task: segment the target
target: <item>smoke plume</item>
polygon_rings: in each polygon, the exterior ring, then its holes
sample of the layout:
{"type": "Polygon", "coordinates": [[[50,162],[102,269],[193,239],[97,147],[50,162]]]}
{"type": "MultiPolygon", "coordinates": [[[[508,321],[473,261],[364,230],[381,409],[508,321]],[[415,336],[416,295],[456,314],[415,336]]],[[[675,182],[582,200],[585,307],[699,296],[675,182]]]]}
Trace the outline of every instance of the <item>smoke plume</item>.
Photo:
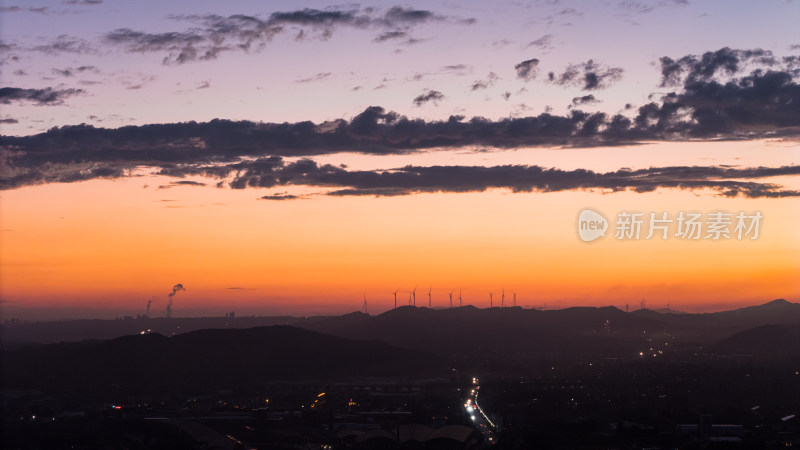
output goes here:
{"type": "Polygon", "coordinates": [[[178,292],[186,290],[182,284],[179,283],[172,287],[172,292],[168,295],[169,301],[166,308],[167,318],[171,318],[173,302],[175,296],[178,292]]]}

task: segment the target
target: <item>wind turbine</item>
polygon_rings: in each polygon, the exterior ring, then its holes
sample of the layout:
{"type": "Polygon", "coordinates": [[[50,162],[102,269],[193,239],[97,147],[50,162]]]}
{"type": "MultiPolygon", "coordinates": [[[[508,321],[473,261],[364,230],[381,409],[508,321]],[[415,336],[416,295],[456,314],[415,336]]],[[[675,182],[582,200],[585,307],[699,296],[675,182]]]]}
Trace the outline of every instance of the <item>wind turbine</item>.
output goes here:
{"type": "Polygon", "coordinates": [[[493,308],[493,294],[490,290],[489,292],[490,300],[490,309],[493,308]]]}
{"type": "Polygon", "coordinates": [[[460,288],[459,293],[459,298],[458,296],[459,303],[459,307],[463,306],[462,305],[462,298],[461,293],[462,295],[462,291],[460,288]]]}
{"type": "Polygon", "coordinates": [[[429,287],[429,291],[428,291],[427,295],[429,299],[429,308],[433,308],[432,307],[431,293],[432,287],[429,287]]]}
{"type": "Polygon", "coordinates": [[[417,286],[416,285],[412,291],[412,298],[413,306],[416,306],[416,298],[415,294],[417,286]]]}
{"type": "Polygon", "coordinates": [[[513,292],[513,306],[515,307],[517,306],[516,297],[517,292],[513,292]]]}
{"type": "Polygon", "coordinates": [[[454,290],[451,290],[449,294],[450,309],[451,308],[453,307],[453,294],[454,290]]]}
{"type": "Polygon", "coordinates": [[[399,292],[400,288],[397,288],[397,290],[393,292],[394,300],[394,308],[397,308],[397,293],[399,292]]]}
{"type": "Polygon", "coordinates": [[[363,311],[366,315],[368,313],[367,304],[367,300],[364,292],[363,301],[363,311]]]}
{"type": "Polygon", "coordinates": [[[501,308],[505,307],[504,306],[504,296],[505,298],[504,288],[501,288],[501,308]]]}

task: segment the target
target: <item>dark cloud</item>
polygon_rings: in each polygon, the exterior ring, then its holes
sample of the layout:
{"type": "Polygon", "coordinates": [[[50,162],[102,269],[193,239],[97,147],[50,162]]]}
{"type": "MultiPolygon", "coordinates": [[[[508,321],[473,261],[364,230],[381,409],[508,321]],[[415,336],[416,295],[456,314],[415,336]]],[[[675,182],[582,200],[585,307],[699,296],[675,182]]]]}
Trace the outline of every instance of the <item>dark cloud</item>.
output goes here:
{"type": "MultiPolygon", "coordinates": [[[[402,41],[401,40],[400,44],[411,46],[409,45],[414,45],[419,44],[426,41],[431,39],[421,39],[413,38],[409,37],[409,38],[402,41]]],[[[397,53],[401,50],[397,49],[393,51],[393,53],[397,53]]]]}
{"type": "Polygon", "coordinates": [[[197,31],[157,33],[146,33],[126,28],[115,30],[106,34],[103,38],[107,43],[124,47],[127,51],[141,53],[161,51],[165,51],[169,53],[162,61],[166,64],[174,63],[179,64],[192,61],[215,59],[221,51],[230,49],[225,46],[210,44],[198,51],[197,45],[205,43],[206,38],[197,31]]]}
{"type": "Polygon", "coordinates": [[[23,7],[18,6],[14,5],[12,6],[4,7],[0,7],[0,13],[6,13],[21,12],[25,11],[30,12],[41,14],[46,14],[49,8],[45,7],[23,7]]]}
{"type": "MultiPolygon", "coordinates": [[[[724,196],[763,197],[798,197],[800,192],[784,189],[777,184],[747,181],[777,176],[800,175],[800,166],[737,168],[713,166],[682,166],[615,171],[602,173],[584,169],[564,170],[536,166],[514,165],[486,167],[482,166],[407,166],[389,170],[353,171],[327,164],[321,165],[306,159],[288,163],[278,157],[212,167],[187,166],[164,174],[209,175],[209,169],[218,177],[233,177],[227,184],[235,189],[287,186],[309,186],[332,189],[327,195],[340,196],[393,196],[435,192],[479,192],[495,188],[508,189],[514,192],[552,192],[581,189],[594,189],[612,192],[630,190],[637,192],[650,192],[660,188],[710,189],[724,196]]],[[[266,199],[288,200],[288,193],[262,197],[266,199]]]]}
{"type": "Polygon", "coordinates": [[[41,89],[28,89],[13,87],[2,87],[0,90],[0,104],[9,104],[15,101],[20,102],[31,102],[37,105],[56,105],[63,104],[63,100],[68,97],[85,93],[85,90],[72,88],[64,89],[57,89],[49,87],[41,89]]]}
{"type": "Polygon", "coordinates": [[[403,39],[408,37],[408,34],[404,31],[389,31],[382,33],[373,40],[373,42],[384,42],[390,40],[403,39]]]}
{"type": "MultiPolygon", "coordinates": [[[[624,169],[610,172],[597,172],[585,169],[565,170],[526,165],[484,166],[408,166],[385,170],[348,170],[344,167],[317,163],[307,158],[289,162],[277,156],[263,158],[226,162],[163,164],[158,174],[171,177],[201,176],[219,179],[218,187],[226,185],[233,189],[308,186],[327,190],[326,196],[392,196],[439,192],[480,192],[489,189],[507,189],[513,192],[554,192],[579,189],[612,192],[628,190],[641,193],[667,188],[699,190],[709,189],[723,196],[761,197],[799,197],[800,192],[785,189],[780,185],[758,181],[766,178],[800,175],[800,166],[765,167],[693,166],[654,167],[635,170],[624,169]]],[[[106,165],[94,164],[90,167],[79,168],[64,165],[60,169],[51,164],[50,171],[44,179],[35,180],[32,174],[28,174],[28,179],[4,181],[4,189],[37,182],[71,182],[97,178],[114,178],[126,175],[126,171],[106,165]]],[[[303,197],[283,192],[261,197],[266,200],[291,200],[303,197]]],[[[180,180],[169,185],[202,185],[196,181],[180,180]]]]}
{"type": "MultiPolygon", "coordinates": [[[[170,16],[175,20],[192,24],[190,28],[180,31],[153,33],[124,28],[111,31],[104,36],[105,42],[130,52],[143,53],[157,52],[166,54],[161,61],[165,64],[181,64],[194,61],[215,59],[222,53],[232,51],[254,52],[262,49],[277,35],[291,33],[297,39],[329,39],[339,27],[384,30],[375,40],[379,42],[391,39],[406,38],[409,30],[424,23],[446,21],[468,24],[473,22],[448,17],[428,11],[396,6],[384,11],[374,8],[334,8],[322,10],[308,8],[289,12],[276,12],[265,18],[243,15],[220,16],[216,15],[198,15],[170,16]]],[[[405,43],[414,43],[419,41],[409,38],[405,43]]]]}
{"type": "Polygon", "coordinates": [[[649,13],[658,8],[672,6],[684,6],[689,4],[689,0],[668,0],[650,1],[628,0],[624,0],[616,4],[619,8],[628,13],[635,14],[644,14],[649,13]]]}
{"type": "Polygon", "coordinates": [[[98,5],[103,3],[103,0],[62,0],[62,3],[66,4],[75,5],[98,5]]]}
{"type": "Polygon", "coordinates": [[[536,58],[525,60],[516,65],[515,66],[516,73],[518,78],[523,80],[528,81],[535,79],[537,72],[537,67],[540,61],[536,58]]]}
{"type": "MultiPolygon", "coordinates": [[[[521,109],[511,117],[495,120],[478,117],[451,116],[445,120],[412,119],[376,106],[370,107],[349,120],[336,120],[328,122],[262,123],[222,120],[136,126],[108,129],[85,125],[55,127],[44,133],[28,136],[0,136],[0,180],[5,188],[41,183],[126,174],[139,167],[154,167],[166,174],[184,175],[183,166],[202,167],[201,176],[225,177],[232,170],[224,166],[259,158],[262,164],[282,165],[282,157],[309,157],[347,152],[369,154],[406,154],[442,148],[472,148],[567,147],[629,145],[652,141],[745,140],[800,137],[800,88],[791,71],[765,70],[758,68],[749,73],[735,74],[726,82],[693,78],[678,89],[638,108],[626,107],[626,114],[588,113],[575,108],[565,115],[544,114],[524,117],[521,109]]],[[[29,100],[47,104],[59,102],[69,91],[4,88],[0,91],[0,102],[29,100]]],[[[443,93],[427,89],[414,102],[419,105],[442,99],[443,93]]],[[[576,105],[592,101],[592,94],[573,99],[576,105]]]]}
{"type": "Polygon", "coordinates": [[[301,198],[300,196],[282,193],[282,194],[267,195],[260,197],[260,199],[265,200],[283,201],[286,200],[293,200],[301,198]]]}
{"type": "Polygon", "coordinates": [[[482,80],[476,80],[471,86],[471,91],[482,90],[491,87],[498,78],[498,77],[494,72],[490,72],[486,78],[482,80]]]}
{"type": "Polygon", "coordinates": [[[175,181],[168,184],[159,186],[158,189],[168,189],[173,187],[188,186],[193,186],[197,187],[206,186],[206,183],[188,180],[178,180],[180,181],[175,181]]]}
{"type": "Polygon", "coordinates": [[[52,69],[52,73],[55,75],[66,77],[70,77],[74,76],[74,73],[69,69],[52,69]]]}
{"type": "Polygon", "coordinates": [[[666,57],[660,58],[662,81],[662,87],[681,85],[681,90],[663,95],[660,104],[650,103],[639,108],[639,113],[635,120],[635,126],[661,132],[683,133],[696,137],[724,136],[734,134],[741,136],[762,134],[764,127],[771,128],[776,135],[788,134],[793,136],[800,127],[800,87],[795,80],[800,74],[797,56],[778,58],[772,52],[760,49],[731,49],[726,47],[699,56],[689,55],[676,59],[666,57]]]}
{"type": "Polygon", "coordinates": [[[15,124],[19,122],[17,119],[11,118],[2,118],[1,120],[0,118],[0,123],[7,124],[15,124]]]}
{"type": "Polygon", "coordinates": [[[40,167],[35,170],[22,171],[18,168],[9,166],[7,160],[9,156],[0,151],[0,189],[10,189],[22,186],[47,183],[66,183],[90,180],[99,178],[114,179],[128,176],[130,172],[121,168],[108,165],[84,164],[52,165],[40,167]]]}
{"type": "Polygon", "coordinates": [[[639,108],[639,113],[635,120],[635,127],[653,133],[675,133],[698,137],[765,136],[764,130],[771,129],[766,135],[796,135],[800,129],[800,85],[793,81],[791,73],[756,70],[748,76],[741,77],[723,84],[715,81],[688,81],[682,91],[663,96],[661,104],[650,103],[639,108]]]}
{"type": "Polygon", "coordinates": [[[369,20],[363,16],[359,17],[357,11],[353,10],[348,11],[328,10],[321,10],[306,8],[306,9],[289,12],[275,12],[269,18],[276,23],[283,24],[309,25],[312,26],[332,26],[338,24],[351,24],[369,20]]]}
{"type": "Polygon", "coordinates": [[[440,91],[434,90],[427,90],[413,99],[413,103],[418,106],[421,106],[426,103],[433,102],[435,106],[445,97],[440,91]]]}
{"type": "Polygon", "coordinates": [[[83,65],[85,66],[80,66],[76,68],[69,67],[64,69],[52,69],[52,72],[56,75],[67,77],[71,77],[77,74],[89,71],[97,73],[97,67],[90,65],[83,65]]]}
{"type": "MultiPolygon", "coordinates": [[[[735,83],[700,82],[687,85],[683,91],[666,95],[661,103],[650,103],[640,107],[633,118],[572,110],[566,117],[544,113],[537,116],[513,117],[494,121],[478,117],[467,120],[459,115],[440,121],[410,119],[379,107],[370,107],[349,121],[341,120],[317,124],[306,122],[275,124],[220,120],[203,123],[158,124],[107,129],[85,125],[57,127],[37,135],[17,137],[0,136],[0,159],[9,169],[4,184],[11,187],[62,178],[61,174],[101,167],[122,171],[141,166],[171,167],[175,165],[232,161],[268,155],[298,157],[347,152],[374,154],[403,154],[437,148],[483,147],[508,148],[539,146],[588,146],[633,144],[646,141],[672,141],[706,139],[756,139],[800,136],[800,87],[784,72],[768,72],[745,77],[735,83]]],[[[439,98],[435,90],[421,94],[420,104],[439,98]]]]}
{"type": "Polygon", "coordinates": [[[389,9],[385,15],[382,21],[387,26],[409,25],[433,21],[438,21],[446,19],[443,16],[435,14],[430,11],[424,10],[418,10],[396,6],[389,9]]]}
{"type": "Polygon", "coordinates": [[[557,14],[557,15],[566,16],[581,16],[584,14],[573,8],[566,8],[562,10],[560,10],[557,14]]]}
{"type": "Polygon", "coordinates": [[[533,47],[539,48],[545,50],[552,49],[553,47],[552,43],[553,39],[553,35],[547,34],[539,38],[530,42],[526,46],[526,48],[533,47]]]}
{"type": "Polygon", "coordinates": [[[40,52],[51,55],[57,55],[63,53],[88,54],[95,52],[95,49],[86,41],[82,39],[73,37],[66,35],[60,35],[50,41],[44,44],[32,47],[26,50],[37,52],[40,52]]]}
{"type": "MultiPolygon", "coordinates": [[[[451,166],[417,167],[408,166],[394,171],[384,171],[375,175],[360,173],[342,176],[343,181],[352,178],[348,188],[332,191],[328,195],[360,195],[391,196],[435,192],[479,192],[495,188],[508,189],[514,192],[556,192],[568,190],[599,190],[613,192],[628,190],[641,193],[654,191],[661,188],[698,189],[710,189],[724,196],[740,196],[748,198],[769,197],[800,197],[800,192],[793,190],[784,190],[780,185],[729,179],[747,177],[746,173],[751,172],[762,178],[775,175],[800,174],[800,166],[794,166],[777,168],[731,169],[727,172],[716,167],[677,167],[653,168],[633,171],[625,170],[603,173],[582,169],[570,171],[543,168],[536,166],[451,166]]],[[[331,186],[329,179],[335,177],[327,175],[325,186],[331,186]]]]}
{"type": "MultiPolygon", "coordinates": [[[[566,170],[520,165],[486,167],[480,166],[435,166],[431,167],[409,166],[386,170],[348,170],[344,167],[327,164],[321,165],[307,158],[289,162],[279,156],[230,161],[217,157],[202,162],[197,154],[193,160],[150,161],[148,165],[160,167],[158,174],[175,177],[198,176],[220,179],[219,186],[226,185],[233,189],[308,186],[329,190],[328,195],[340,196],[361,195],[393,196],[429,192],[478,192],[495,188],[509,189],[514,192],[550,192],[579,189],[595,189],[610,192],[626,190],[637,192],[650,192],[659,188],[708,189],[726,196],[763,197],[800,197],[797,191],[787,190],[778,185],[753,180],[779,176],[800,176],[800,166],[738,168],[714,166],[708,167],[686,166],[623,170],[602,173],[584,169],[566,170]]],[[[0,169],[2,187],[7,188],[45,182],[70,182],[98,178],[114,178],[126,176],[134,166],[126,166],[119,160],[72,163],[39,163],[26,172],[19,166],[17,158],[30,156],[17,150],[14,154],[6,150],[0,169]]],[[[373,107],[358,116],[345,126],[351,127],[350,133],[368,138],[374,137],[382,126],[399,126],[404,118],[373,107]]],[[[599,133],[600,115],[587,115],[578,133],[588,134],[599,133]]],[[[284,192],[263,196],[268,200],[291,200],[298,197],[284,192]]],[[[180,180],[168,186],[202,184],[191,180],[180,180]]],[[[91,130],[71,130],[75,136],[91,130]]],[[[183,147],[176,155],[185,153],[191,150],[183,147]]],[[[155,156],[155,151],[145,151],[148,155],[155,156]]],[[[451,123],[462,123],[457,117],[451,123]]],[[[229,135],[222,133],[221,138],[226,139],[229,135]]],[[[204,149],[197,142],[196,149],[204,149]]],[[[154,148],[161,148],[154,142],[154,148]]]]}
{"type": "Polygon", "coordinates": [[[591,94],[579,97],[574,97],[572,100],[572,106],[585,105],[589,104],[587,105],[595,104],[598,100],[591,94]]]}
{"type": "Polygon", "coordinates": [[[0,40],[0,66],[7,64],[10,62],[17,62],[20,58],[18,54],[20,48],[17,44],[10,42],[0,40]]]}
{"type": "Polygon", "coordinates": [[[472,66],[464,64],[455,64],[453,65],[447,65],[442,67],[442,72],[461,74],[467,73],[472,71],[472,66]]]}
{"type": "Polygon", "coordinates": [[[553,72],[548,73],[548,80],[555,84],[580,86],[584,90],[592,90],[606,88],[620,80],[622,78],[623,68],[607,67],[590,60],[584,63],[569,65],[560,75],[553,72]]]}
{"type": "Polygon", "coordinates": [[[797,59],[788,57],[781,60],[775,57],[771,51],[759,49],[745,50],[737,50],[726,47],[712,52],[707,52],[702,55],[687,55],[675,60],[669,57],[662,57],[659,61],[661,68],[661,87],[668,87],[677,86],[685,83],[706,82],[714,80],[721,81],[721,76],[733,76],[739,73],[748,65],[752,65],[764,68],[772,68],[778,65],[782,65],[784,70],[790,70],[797,59]]]}
{"type": "Polygon", "coordinates": [[[93,54],[97,51],[85,40],[65,35],[60,35],[42,44],[31,46],[25,46],[14,42],[6,41],[0,41],[0,64],[4,64],[10,61],[20,61],[19,55],[26,52],[41,53],[54,56],[65,53],[84,54],[93,54]]]}

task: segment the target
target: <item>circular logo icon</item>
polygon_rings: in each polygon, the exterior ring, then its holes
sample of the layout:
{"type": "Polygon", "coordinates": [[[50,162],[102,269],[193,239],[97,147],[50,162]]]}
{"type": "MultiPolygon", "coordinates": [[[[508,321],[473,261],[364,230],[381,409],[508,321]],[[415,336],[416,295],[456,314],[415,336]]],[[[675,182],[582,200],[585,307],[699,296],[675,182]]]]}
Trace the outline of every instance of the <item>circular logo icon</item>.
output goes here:
{"type": "Polygon", "coordinates": [[[608,228],[608,220],[601,214],[591,209],[588,208],[581,211],[578,217],[577,225],[579,238],[585,242],[590,242],[602,237],[604,237],[608,228]]]}

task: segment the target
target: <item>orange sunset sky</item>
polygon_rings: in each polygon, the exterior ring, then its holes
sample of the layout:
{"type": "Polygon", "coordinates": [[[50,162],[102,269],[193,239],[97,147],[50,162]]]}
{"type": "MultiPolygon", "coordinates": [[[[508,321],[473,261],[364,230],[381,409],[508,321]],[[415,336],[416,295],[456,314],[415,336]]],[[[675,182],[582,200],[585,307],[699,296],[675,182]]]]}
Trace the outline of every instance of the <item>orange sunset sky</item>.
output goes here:
{"type": "Polygon", "coordinates": [[[417,305],[427,305],[430,287],[433,307],[445,307],[461,293],[464,304],[489,307],[489,293],[524,307],[629,306],[701,312],[758,304],[779,298],[800,302],[800,67],[797,2],[779,2],[755,12],[745,4],[662,2],[653,10],[572,1],[569,6],[465,3],[341,7],[321,2],[223,5],[199,2],[158,12],[143,5],[85,5],[71,24],[61,15],[16,11],[3,14],[3,87],[0,91],[0,306],[3,318],[45,319],[143,314],[152,300],[151,316],[163,316],[173,284],[187,287],[175,297],[174,315],[327,314],[359,310],[366,296],[370,314],[393,308],[393,291],[403,306],[416,286],[417,305]],[[638,239],[615,239],[614,228],[619,211],[667,213],[674,220],[680,212],[762,214],[758,238],[683,239],[672,222],[667,238],[638,239]],[[586,207],[602,213],[609,221],[609,234],[591,243],[580,240],[576,217],[586,207]],[[257,37],[245,37],[241,13],[261,22],[257,37]],[[748,16],[764,33],[742,36],[735,31],[748,16]],[[688,36],[674,37],[663,21],[685,21],[688,36]],[[164,43],[173,30],[192,37],[164,43]],[[228,20],[238,32],[221,31],[228,20]]]}

